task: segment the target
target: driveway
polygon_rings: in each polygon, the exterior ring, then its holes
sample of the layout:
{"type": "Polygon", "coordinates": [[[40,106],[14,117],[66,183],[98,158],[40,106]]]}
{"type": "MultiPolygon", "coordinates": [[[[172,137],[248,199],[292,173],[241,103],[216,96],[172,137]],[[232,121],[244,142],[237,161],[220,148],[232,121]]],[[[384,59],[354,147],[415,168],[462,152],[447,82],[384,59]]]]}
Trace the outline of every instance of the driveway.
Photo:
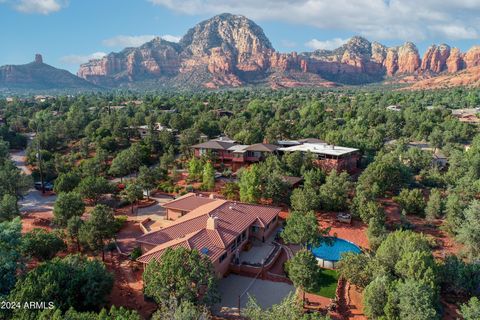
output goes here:
{"type": "Polygon", "coordinates": [[[19,202],[20,207],[20,211],[25,212],[36,212],[49,211],[53,210],[53,206],[56,199],[56,195],[50,195],[44,194],[40,191],[32,188],[28,192],[19,202]]]}
{"type": "Polygon", "coordinates": [[[18,168],[22,170],[22,172],[28,175],[32,173],[31,172],[30,170],[26,165],[26,152],[25,150],[21,150],[19,151],[11,152],[10,155],[12,160],[18,168]]]}
{"type": "Polygon", "coordinates": [[[250,297],[254,298],[259,306],[263,309],[271,308],[274,304],[278,304],[291,293],[295,292],[294,286],[286,283],[255,279],[254,278],[235,275],[232,274],[219,281],[219,291],[221,295],[221,302],[214,307],[216,313],[224,315],[238,315],[238,310],[239,298],[240,296],[240,308],[244,309],[250,297]]]}

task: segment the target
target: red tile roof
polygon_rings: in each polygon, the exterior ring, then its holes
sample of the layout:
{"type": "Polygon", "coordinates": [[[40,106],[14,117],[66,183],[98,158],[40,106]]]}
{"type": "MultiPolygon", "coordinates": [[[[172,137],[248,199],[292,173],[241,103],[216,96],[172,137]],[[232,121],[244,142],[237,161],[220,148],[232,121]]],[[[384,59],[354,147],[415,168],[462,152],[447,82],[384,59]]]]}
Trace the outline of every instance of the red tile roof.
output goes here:
{"type": "Polygon", "coordinates": [[[153,249],[141,256],[138,260],[147,264],[153,258],[158,259],[166,248],[180,246],[191,249],[196,249],[200,251],[205,248],[209,250],[207,254],[213,261],[217,259],[240,234],[252,225],[256,225],[264,227],[274,219],[280,212],[281,208],[259,205],[242,203],[238,203],[230,201],[216,199],[211,202],[201,206],[195,209],[177,220],[171,225],[162,229],[148,233],[138,238],[137,242],[156,246],[153,249]],[[209,217],[216,217],[217,221],[217,226],[215,230],[207,229],[207,221],[209,217]]]}
{"type": "Polygon", "coordinates": [[[184,211],[191,211],[198,207],[211,202],[216,201],[213,199],[193,193],[188,193],[176,199],[162,205],[162,207],[169,209],[174,209],[184,211]]]}

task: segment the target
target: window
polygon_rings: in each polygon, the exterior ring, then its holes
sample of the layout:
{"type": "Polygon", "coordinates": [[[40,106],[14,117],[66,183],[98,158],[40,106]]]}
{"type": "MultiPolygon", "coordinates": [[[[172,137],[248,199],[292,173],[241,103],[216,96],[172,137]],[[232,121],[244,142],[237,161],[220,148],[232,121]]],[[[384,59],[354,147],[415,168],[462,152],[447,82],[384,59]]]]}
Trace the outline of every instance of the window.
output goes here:
{"type": "Polygon", "coordinates": [[[246,231],[247,230],[243,231],[242,235],[241,236],[243,241],[246,237],[246,231]]]}
{"type": "Polygon", "coordinates": [[[256,233],[258,231],[258,227],[256,226],[252,226],[251,229],[252,233],[256,233]]]}
{"type": "Polygon", "coordinates": [[[227,257],[227,252],[224,253],[220,256],[219,261],[221,264],[227,257]]]}

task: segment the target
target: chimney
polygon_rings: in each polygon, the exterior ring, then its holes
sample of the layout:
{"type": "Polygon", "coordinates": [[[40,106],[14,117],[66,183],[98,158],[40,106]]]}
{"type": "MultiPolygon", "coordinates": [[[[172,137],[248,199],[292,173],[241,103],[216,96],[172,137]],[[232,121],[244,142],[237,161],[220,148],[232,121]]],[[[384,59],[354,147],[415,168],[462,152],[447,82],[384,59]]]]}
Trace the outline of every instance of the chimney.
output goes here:
{"type": "Polygon", "coordinates": [[[216,230],[218,226],[218,217],[214,217],[210,216],[207,220],[206,230],[216,230]]]}
{"type": "Polygon", "coordinates": [[[39,64],[43,63],[43,59],[41,54],[36,54],[35,57],[35,63],[38,63],[39,64]]]}
{"type": "Polygon", "coordinates": [[[209,199],[215,199],[215,195],[213,193],[209,195],[209,199]]]}

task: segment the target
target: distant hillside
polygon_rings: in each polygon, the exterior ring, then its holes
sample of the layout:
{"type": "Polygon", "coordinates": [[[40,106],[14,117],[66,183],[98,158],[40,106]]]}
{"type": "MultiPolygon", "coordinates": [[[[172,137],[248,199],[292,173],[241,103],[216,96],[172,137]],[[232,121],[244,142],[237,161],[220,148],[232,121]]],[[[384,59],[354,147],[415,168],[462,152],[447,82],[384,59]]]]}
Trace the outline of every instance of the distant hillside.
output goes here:
{"type": "Polygon", "coordinates": [[[25,90],[88,90],[97,89],[97,86],[83,79],[76,76],[65,70],[61,70],[44,63],[41,55],[37,54],[34,62],[22,65],[7,65],[0,67],[0,90],[16,90],[20,89],[25,90]]]}
{"type": "Polygon", "coordinates": [[[301,53],[280,53],[275,50],[261,28],[254,22],[243,16],[225,13],[215,16],[198,24],[189,30],[179,43],[173,43],[157,38],[136,48],[127,48],[120,52],[110,54],[100,59],[92,60],[80,67],[78,76],[99,85],[112,87],[163,88],[173,87],[190,88],[213,88],[251,86],[268,86],[274,88],[306,86],[329,87],[343,85],[360,85],[374,83],[408,83],[412,78],[416,81],[435,77],[439,75],[451,74],[480,65],[480,47],[475,47],[464,53],[445,44],[430,46],[422,59],[416,46],[410,42],[394,47],[387,47],[377,42],[370,42],[362,37],[354,36],[345,44],[334,50],[319,50],[301,53]]]}

